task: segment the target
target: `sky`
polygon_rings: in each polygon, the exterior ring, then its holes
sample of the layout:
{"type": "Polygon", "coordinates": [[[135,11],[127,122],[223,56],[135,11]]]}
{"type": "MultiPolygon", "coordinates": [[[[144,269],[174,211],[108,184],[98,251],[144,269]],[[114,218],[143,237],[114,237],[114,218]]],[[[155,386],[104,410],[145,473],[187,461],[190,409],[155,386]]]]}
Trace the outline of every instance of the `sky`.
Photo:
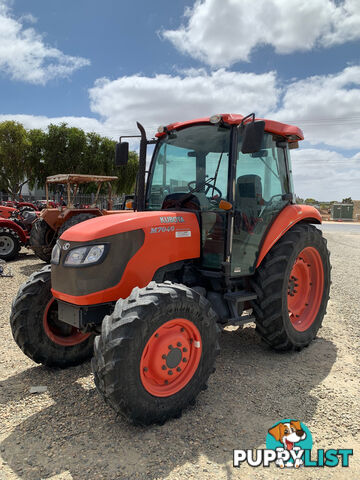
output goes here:
{"type": "Polygon", "coordinates": [[[46,128],[51,123],[65,123],[117,139],[120,135],[137,134],[136,120],[144,125],[150,139],[160,125],[222,113],[255,114],[259,116],[297,125],[304,131],[305,139],[297,150],[291,150],[296,194],[301,197],[322,200],[360,199],[360,0],[314,0],[302,2],[295,0],[153,0],[134,0],[130,2],[114,0],[0,0],[0,121],[12,119],[21,122],[27,128],[46,128]]]}

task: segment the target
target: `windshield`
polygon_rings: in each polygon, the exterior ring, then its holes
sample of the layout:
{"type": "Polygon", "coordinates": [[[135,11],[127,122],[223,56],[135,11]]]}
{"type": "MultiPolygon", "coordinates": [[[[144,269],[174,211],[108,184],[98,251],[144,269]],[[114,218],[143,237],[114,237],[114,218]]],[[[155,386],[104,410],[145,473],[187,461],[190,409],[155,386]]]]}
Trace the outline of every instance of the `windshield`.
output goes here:
{"type": "Polygon", "coordinates": [[[152,165],[148,183],[147,210],[157,210],[161,209],[165,198],[175,197],[180,200],[191,193],[196,197],[200,210],[215,209],[221,199],[227,199],[229,146],[230,142],[230,129],[220,128],[216,125],[196,125],[178,131],[172,132],[161,140],[156,150],[152,165]]]}

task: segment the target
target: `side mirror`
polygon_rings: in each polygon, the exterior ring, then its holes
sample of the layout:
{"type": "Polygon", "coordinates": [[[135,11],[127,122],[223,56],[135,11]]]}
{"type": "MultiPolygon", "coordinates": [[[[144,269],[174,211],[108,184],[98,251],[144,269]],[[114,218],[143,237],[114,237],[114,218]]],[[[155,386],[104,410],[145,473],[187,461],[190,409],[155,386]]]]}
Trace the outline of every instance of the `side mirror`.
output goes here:
{"type": "Polygon", "coordinates": [[[127,142],[116,143],[115,160],[115,165],[118,166],[127,165],[128,161],[129,145],[129,143],[127,142]]]}
{"type": "Polygon", "coordinates": [[[245,154],[254,153],[260,150],[262,143],[264,133],[265,123],[264,121],[252,121],[252,122],[245,124],[243,130],[243,139],[242,143],[241,152],[245,154]]]}

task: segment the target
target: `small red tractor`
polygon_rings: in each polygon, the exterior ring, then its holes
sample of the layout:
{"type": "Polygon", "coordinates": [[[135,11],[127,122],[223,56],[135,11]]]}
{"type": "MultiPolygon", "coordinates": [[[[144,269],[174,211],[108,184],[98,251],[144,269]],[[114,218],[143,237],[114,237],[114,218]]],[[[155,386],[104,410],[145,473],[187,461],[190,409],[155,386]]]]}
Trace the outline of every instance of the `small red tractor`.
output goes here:
{"type": "Polygon", "coordinates": [[[0,259],[6,261],[11,260],[17,257],[22,246],[29,246],[30,233],[33,223],[37,217],[37,213],[35,211],[25,210],[20,211],[15,208],[0,206],[0,259]]]}
{"type": "MultiPolygon", "coordinates": [[[[95,218],[66,230],[57,241],[52,251],[51,265],[32,275],[21,288],[12,305],[11,323],[14,339],[23,352],[37,363],[62,368],[78,364],[91,357],[96,387],[107,403],[117,412],[136,424],[162,423],[169,418],[178,417],[206,386],[219,351],[218,331],[227,325],[242,325],[255,321],[256,330],[263,340],[276,350],[300,350],[314,339],[323,321],[329,297],[330,269],[329,253],[321,231],[312,224],[321,224],[321,216],[314,207],[295,204],[290,156],[290,152],[304,136],[300,128],[275,121],[255,119],[255,115],[223,114],[160,127],[155,139],[147,140],[143,127],[138,123],[141,135],[138,178],[133,212],[95,218]],[[146,150],[149,143],[155,145],[145,188],[146,150]]],[[[116,164],[126,164],[128,156],[128,143],[122,142],[116,148],[116,164]]]]}
{"type": "Polygon", "coordinates": [[[77,174],[59,174],[53,176],[47,177],[45,188],[46,188],[46,198],[47,206],[41,210],[40,214],[32,229],[30,239],[30,244],[36,255],[42,260],[48,263],[50,261],[52,249],[58,237],[67,229],[76,224],[97,216],[112,214],[117,212],[111,209],[112,204],[111,195],[112,195],[111,182],[118,179],[116,176],[85,175],[77,174]],[[97,183],[97,190],[93,204],[85,208],[75,206],[75,199],[80,185],[88,184],[91,183],[97,183]],[[58,208],[54,207],[49,199],[49,185],[60,184],[66,185],[67,189],[67,197],[58,208]],[[108,210],[101,209],[96,206],[101,187],[104,183],[108,183],[108,210]]]}

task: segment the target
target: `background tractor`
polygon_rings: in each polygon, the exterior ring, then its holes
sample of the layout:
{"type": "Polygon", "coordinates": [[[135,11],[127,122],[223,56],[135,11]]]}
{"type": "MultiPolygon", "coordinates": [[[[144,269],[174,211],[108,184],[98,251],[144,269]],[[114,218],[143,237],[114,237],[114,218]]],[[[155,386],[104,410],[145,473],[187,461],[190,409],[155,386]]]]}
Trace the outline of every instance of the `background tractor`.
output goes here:
{"type": "MultiPolygon", "coordinates": [[[[155,139],[148,141],[142,126],[138,124],[141,133],[139,164],[134,212],[96,218],[66,230],[57,241],[52,252],[51,265],[32,275],[20,289],[12,307],[11,322],[14,339],[25,354],[35,361],[49,366],[64,367],[77,364],[93,356],[92,365],[96,387],[108,404],[117,412],[137,424],[161,423],[180,414],[206,386],[218,353],[218,331],[226,325],[242,325],[253,321],[261,338],[276,350],[300,350],[314,339],[326,313],[330,283],[329,253],[321,233],[313,224],[321,223],[320,213],[313,207],[295,204],[291,170],[290,152],[304,136],[299,128],[270,120],[256,120],[254,114],[247,116],[224,114],[160,127],[155,139]],[[150,143],[155,146],[145,189],[146,149],[150,143]]],[[[116,150],[117,164],[125,164],[128,156],[128,143],[119,143],[116,150]]]]}
{"type": "Polygon", "coordinates": [[[46,208],[42,209],[38,219],[33,226],[30,238],[30,244],[36,255],[42,260],[48,263],[51,257],[51,252],[57,238],[67,229],[76,224],[94,217],[111,214],[118,212],[112,210],[112,195],[111,182],[117,180],[116,176],[85,175],[77,174],[60,174],[47,177],[45,186],[46,190],[46,208]],[[97,190],[93,204],[86,208],[75,206],[75,201],[80,185],[88,184],[91,183],[97,183],[97,190]],[[62,205],[56,208],[52,206],[49,197],[49,185],[59,184],[66,185],[66,201],[62,200],[62,205]],[[102,209],[97,206],[98,198],[101,187],[105,182],[108,186],[108,201],[107,209],[102,209]]]}
{"type": "Polygon", "coordinates": [[[17,257],[22,246],[28,247],[29,245],[30,233],[33,223],[37,217],[36,211],[27,209],[26,207],[18,210],[16,208],[0,206],[0,260],[11,260],[17,257]]]}

